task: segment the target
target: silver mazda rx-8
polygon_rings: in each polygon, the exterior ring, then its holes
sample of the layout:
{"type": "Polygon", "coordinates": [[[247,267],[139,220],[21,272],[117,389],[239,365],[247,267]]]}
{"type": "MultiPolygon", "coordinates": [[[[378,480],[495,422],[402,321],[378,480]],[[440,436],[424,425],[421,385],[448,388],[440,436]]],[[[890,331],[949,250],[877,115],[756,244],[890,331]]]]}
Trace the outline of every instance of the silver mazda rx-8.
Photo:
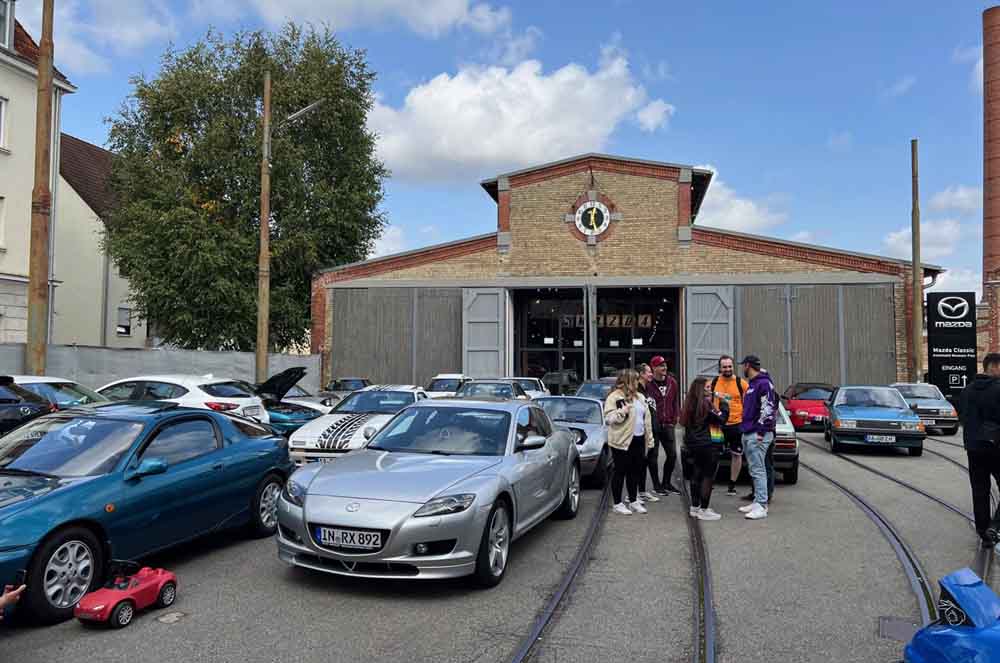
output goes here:
{"type": "Polygon", "coordinates": [[[580,461],[574,434],[554,427],[542,408],[530,402],[489,402],[426,400],[404,409],[369,440],[367,447],[350,452],[331,464],[310,463],[289,477],[277,508],[279,524],[277,540],[279,557],[289,564],[324,572],[365,577],[431,579],[470,576],[481,586],[498,585],[506,571],[511,542],[550,516],[574,518],[580,501],[580,461]]]}

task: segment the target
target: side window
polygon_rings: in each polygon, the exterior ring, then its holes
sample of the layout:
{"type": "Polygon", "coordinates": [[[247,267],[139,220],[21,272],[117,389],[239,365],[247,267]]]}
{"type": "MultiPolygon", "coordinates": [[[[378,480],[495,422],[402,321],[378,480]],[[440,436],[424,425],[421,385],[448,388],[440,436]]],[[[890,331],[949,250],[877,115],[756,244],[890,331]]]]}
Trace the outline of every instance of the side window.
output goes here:
{"type": "Polygon", "coordinates": [[[134,391],[135,391],[137,384],[136,382],[127,382],[111,386],[101,391],[100,393],[111,400],[130,400],[134,391]]]}
{"type": "Polygon", "coordinates": [[[196,419],[169,425],[159,431],[154,439],[142,452],[141,458],[158,458],[163,460],[170,466],[198,457],[216,450],[218,445],[214,426],[209,421],[202,419],[196,419]]]}
{"type": "Polygon", "coordinates": [[[187,389],[173,384],[158,382],[145,382],[143,390],[141,400],[163,400],[181,397],[187,393],[187,389]]]}
{"type": "Polygon", "coordinates": [[[552,428],[548,418],[543,411],[537,408],[529,408],[530,412],[530,425],[535,434],[540,435],[547,438],[552,435],[552,428]]]}
{"type": "Polygon", "coordinates": [[[274,434],[264,427],[236,417],[227,417],[229,420],[239,432],[248,437],[255,438],[266,437],[274,434]]]}
{"type": "Polygon", "coordinates": [[[516,437],[518,441],[523,441],[530,433],[530,415],[529,408],[523,408],[518,412],[517,421],[517,430],[516,437]]]}

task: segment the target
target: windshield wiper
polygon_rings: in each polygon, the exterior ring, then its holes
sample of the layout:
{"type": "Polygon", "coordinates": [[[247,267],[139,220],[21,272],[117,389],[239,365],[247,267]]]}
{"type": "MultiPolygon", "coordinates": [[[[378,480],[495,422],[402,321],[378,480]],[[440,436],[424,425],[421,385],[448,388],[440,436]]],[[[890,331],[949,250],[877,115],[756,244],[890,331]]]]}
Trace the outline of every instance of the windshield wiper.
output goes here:
{"type": "Polygon", "coordinates": [[[34,476],[53,479],[59,479],[58,475],[38,471],[15,468],[8,468],[0,467],[0,474],[24,476],[34,476]]]}

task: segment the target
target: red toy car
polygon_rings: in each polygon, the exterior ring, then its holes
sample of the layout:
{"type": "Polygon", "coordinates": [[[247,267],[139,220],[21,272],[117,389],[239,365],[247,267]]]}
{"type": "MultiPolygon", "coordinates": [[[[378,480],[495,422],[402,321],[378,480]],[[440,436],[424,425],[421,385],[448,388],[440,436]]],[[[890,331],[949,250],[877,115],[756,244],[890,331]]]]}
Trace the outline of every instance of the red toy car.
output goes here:
{"type": "Polygon", "coordinates": [[[798,383],[789,387],[782,396],[783,401],[791,419],[791,423],[797,431],[813,429],[814,430],[823,430],[825,420],[829,414],[826,402],[834,391],[834,386],[823,383],[798,383]]]}
{"type": "Polygon", "coordinates": [[[155,604],[158,608],[164,608],[173,604],[176,598],[177,579],[174,573],[161,569],[142,567],[133,562],[113,561],[108,572],[109,580],[103,588],[85,595],[75,607],[74,616],[83,623],[98,623],[107,624],[115,628],[124,628],[130,624],[136,612],[155,604]]]}

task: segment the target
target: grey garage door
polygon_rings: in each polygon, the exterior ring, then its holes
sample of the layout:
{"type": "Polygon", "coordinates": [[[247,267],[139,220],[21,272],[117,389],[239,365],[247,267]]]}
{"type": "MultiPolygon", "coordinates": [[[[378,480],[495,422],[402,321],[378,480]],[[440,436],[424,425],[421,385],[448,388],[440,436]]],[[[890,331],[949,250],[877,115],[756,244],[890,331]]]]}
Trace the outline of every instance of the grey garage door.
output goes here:
{"type": "Polygon", "coordinates": [[[416,342],[414,346],[414,364],[415,384],[426,385],[435,374],[442,373],[456,373],[462,370],[462,290],[458,288],[416,288],[416,342]]]}
{"type": "Polygon", "coordinates": [[[839,286],[833,285],[817,286],[791,286],[791,382],[815,382],[838,383],[841,378],[840,360],[840,337],[838,319],[838,300],[839,286]]]}
{"type": "Polygon", "coordinates": [[[471,288],[463,290],[463,342],[464,352],[463,373],[475,377],[493,377],[503,375],[505,371],[506,311],[506,290],[501,288],[471,288]]]}
{"type": "Polygon", "coordinates": [[[332,294],[331,368],[333,377],[350,376],[365,377],[379,383],[410,383],[413,377],[412,355],[413,349],[413,309],[411,288],[373,288],[369,289],[335,289],[332,294]]]}
{"type": "MultiPolygon", "coordinates": [[[[776,387],[781,391],[787,386],[790,375],[787,348],[787,294],[785,286],[749,286],[740,288],[739,305],[739,324],[740,332],[739,355],[755,354],[761,359],[763,367],[769,372],[776,387]]],[[[743,357],[736,357],[737,363],[743,357]]]]}
{"type": "Polygon", "coordinates": [[[685,311],[686,315],[687,375],[689,381],[700,375],[715,375],[717,371],[717,362],[720,355],[732,353],[734,345],[734,288],[730,286],[691,286],[686,289],[685,311]]]}
{"type": "Polygon", "coordinates": [[[847,375],[845,382],[857,384],[887,384],[896,381],[894,303],[892,285],[881,285],[844,287],[844,311],[846,363],[847,375]]]}

